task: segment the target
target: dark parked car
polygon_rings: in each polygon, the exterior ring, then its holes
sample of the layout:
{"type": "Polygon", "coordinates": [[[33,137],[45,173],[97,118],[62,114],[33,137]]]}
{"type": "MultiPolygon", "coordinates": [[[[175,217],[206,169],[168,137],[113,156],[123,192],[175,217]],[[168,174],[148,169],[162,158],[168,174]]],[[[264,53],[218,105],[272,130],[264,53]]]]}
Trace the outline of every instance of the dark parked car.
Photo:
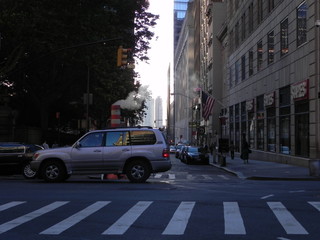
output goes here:
{"type": "Polygon", "coordinates": [[[35,152],[44,148],[40,146],[33,144],[22,144],[18,143],[2,142],[0,145],[0,174],[22,174],[25,178],[30,179],[35,178],[36,174],[30,167],[30,162],[35,152]]]}
{"type": "Polygon", "coordinates": [[[180,154],[181,148],[186,145],[183,144],[179,144],[175,146],[177,147],[176,148],[175,157],[177,158],[181,157],[179,156],[180,154]]]}
{"type": "Polygon", "coordinates": [[[202,149],[204,148],[201,148],[193,146],[187,146],[183,149],[182,154],[182,155],[180,159],[184,162],[188,164],[196,163],[209,164],[209,154],[202,149]]]}

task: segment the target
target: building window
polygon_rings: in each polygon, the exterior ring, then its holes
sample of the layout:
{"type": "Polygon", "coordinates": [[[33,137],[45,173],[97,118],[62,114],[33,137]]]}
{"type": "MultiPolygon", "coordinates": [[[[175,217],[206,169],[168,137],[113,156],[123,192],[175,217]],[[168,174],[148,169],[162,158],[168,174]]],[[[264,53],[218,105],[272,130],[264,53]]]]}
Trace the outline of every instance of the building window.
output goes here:
{"type": "Polygon", "coordinates": [[[303,2],[297,9],[297,46],[299,46],[306,42],[307,40],[307,6],[306,2],[303,2]]]}
{"type": "Polygon", "coordinates": [[[251,3],[249,7],[249,32],[250,34],[253,30],[253,3],[251,3]]]}
{"type": "Polygon", "coordinates": [[[274,8],[274,0],[268,0],[268,9],[270,13],[274,8]]]}
{"type": "Polygon", "coordinates": [[[240,60],[238,60],[237,62],[236,60],[235,67],[235,85],[237,85],[239,81],[239,77],[240,67],[240,60]]]}
{"type": "Polygon", "coordinates": [[[276,109],[273,105],[273,107],[269,107],[267,110],[267,150],[271,152],[276,152],[276,109]]]}
{"type": "Polygon", "coordinates": [[[247,132],[246,119],[247,121],[246,102],[244,101],[245,102],[241,102],[241,132],[242,134],[241,135],[248,133],[247,132]]]}
{"type": "Polygon", "coordinates": [[[257,19],[259,25],[262,21],[263,19],[263,0],[258,0],[257,7],[258,11],[257,12],[257,19]]]}
{"type": "Polygon", "coordinates": [[[234,139],[234,126],[233,128],[234,121],[233,106],[230,106],[229,109],[229,127],[230,141],[233,141],[234,139]]]}
{"type": "Polygon", "coordinates": [[[235,47],[236,49],[239,45],[239,23],[237,22],[235,26],[235,47]]]}
{"type": "Polygon", "coordinates": [[[286,19],[280,23],[280,34],[281,39],[280,42],[281,52],[281,56],[282,56],[288,53],[289,49],[288,40],[288,19],[286,19]]]}
{"type": "Polygon", "coordinates": [[[264,150],[264,95],[261,95],[257,97],[257,135],[257,149],[262,150],[264,150]]]}
{"type": "Polygon", "coordinates": [[[274,62],[274,31],[271,31],[268,35],[268,40],[267,38],[268,42],[268,64],[270,64],[274,62]]]}
{"type": "Polygon", "coordinates": [[[242,81],[245,80],[246,76],[246,59],[244,54],[241,58],[241,77],[242,81]]]}
{"type": "Polygon", "coordinates": [[[296,101],[295,106],[295,152],[296,156],[309,157],[309,104],[307,100],[303,101],[296,101]]]}
{"type": "Polygon", "coordinates": [[[253,50],[251,50],[253,49],[249,50],[249,75],[250,77],[253,73],[253,50]]]}
{"type": "Polygon", "coordinates": [[[230,73],[229,80],[229,88],[231,88],[233,84],[233,68],[232,65],[229,69],[229,75],[230,73]]]}
{"type": "Polygon", "coordinates": [[[279,133],[280,145],[279,152],[283,154],[287,154],[289,155],[291,151],[290,132],[290,86],[286,86],[288,87],[281,88],[279,91],[279,133]]]}
{"type": "Polygon", "coordinates": [[[246,37],[246,30],[245,32],[246,28],[245,15],[244,13],[241,18],[241,40],[244,41],[246,37]]]}
{"type": "Polygon", "coordinates": [[[262,67],[263,59],[263,51],[262,40],[260,40],[257,44],[257,71],[260,71],[262,67]]]}
{"type": "Polygon", "coordinates": [[[235,147],[235,150],[238,151],[239,151],[240,145],[240,113],[239,104],[236,104],[235,107],[235,145],[234,143],[235,147]]]}

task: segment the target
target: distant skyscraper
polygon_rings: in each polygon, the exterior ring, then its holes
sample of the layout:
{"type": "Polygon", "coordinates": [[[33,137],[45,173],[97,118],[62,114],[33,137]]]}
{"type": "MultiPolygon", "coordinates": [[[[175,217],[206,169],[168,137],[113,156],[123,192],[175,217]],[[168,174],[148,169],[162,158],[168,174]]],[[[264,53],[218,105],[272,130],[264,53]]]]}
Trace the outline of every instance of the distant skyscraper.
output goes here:
{"type": "Polygon", "coordinates": [[[146,115],[143,120],[143,125],[145,126],[149,126],[153,127],[154,125],[154,99],[150,99],[152,100],[146,102],[147,109],[146,110],[146,115]]]}
{"type": "Polygon", "coordinates": [[[162,98],[158,96],[155,101],[155,105],[154,108],[155,112],[154,117],[155,115],[154,123],[156,124],[154,124],[156,128],[164,127],[163,126],[163,113],[162,98]]]}
{"type": "Polygon", "coordinates": [[[185,16],[186,11],[188,7],[188,4],[189,0],[175,0],[174,3],[174,49],[175,49],[178,42],[179,36],[182,26],[185,16]]]}

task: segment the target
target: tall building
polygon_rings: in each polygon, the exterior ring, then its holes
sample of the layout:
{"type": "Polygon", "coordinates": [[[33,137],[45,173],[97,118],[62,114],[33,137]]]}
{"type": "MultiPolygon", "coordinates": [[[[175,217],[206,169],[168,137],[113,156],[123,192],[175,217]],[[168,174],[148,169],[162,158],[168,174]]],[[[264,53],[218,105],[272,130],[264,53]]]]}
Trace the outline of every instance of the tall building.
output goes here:
{"type": "Polygon", "coordinates": [[[154,126],[157,128],[162,128],[164,124],[163,123],[163,102],[161,97],[159,96],[155,99],[154,112],[154,126]]]}
{"type": "Polygon", "coordinates": [[[179,36],[182,26],[185,16],[186,10],[187,12],[188,4],[189,0],[174,0],[174,49],[175,49],[179,39],[179,36]]]}
{"type": "Polygon", "coordinates": [[[143,125],[145,126],[149,126],[153,127],[154,125],[154,99],[149,100],[151,101],[148,100],[146,103],[147,108],[146,111],[146,115],[143,120],[143,125]]]}

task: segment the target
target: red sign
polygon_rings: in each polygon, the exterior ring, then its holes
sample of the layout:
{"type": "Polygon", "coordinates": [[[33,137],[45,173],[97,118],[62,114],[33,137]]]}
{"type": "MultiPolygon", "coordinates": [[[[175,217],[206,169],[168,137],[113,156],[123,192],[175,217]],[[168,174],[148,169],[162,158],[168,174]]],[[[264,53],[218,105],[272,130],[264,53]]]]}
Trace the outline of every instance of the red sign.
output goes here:
{"type": "Polygon", "coordinates": [[[295,99],[295,101],[307,99],[309,98],[309,79],[291,85],[291,95],[294,101],[295,99]]]}

